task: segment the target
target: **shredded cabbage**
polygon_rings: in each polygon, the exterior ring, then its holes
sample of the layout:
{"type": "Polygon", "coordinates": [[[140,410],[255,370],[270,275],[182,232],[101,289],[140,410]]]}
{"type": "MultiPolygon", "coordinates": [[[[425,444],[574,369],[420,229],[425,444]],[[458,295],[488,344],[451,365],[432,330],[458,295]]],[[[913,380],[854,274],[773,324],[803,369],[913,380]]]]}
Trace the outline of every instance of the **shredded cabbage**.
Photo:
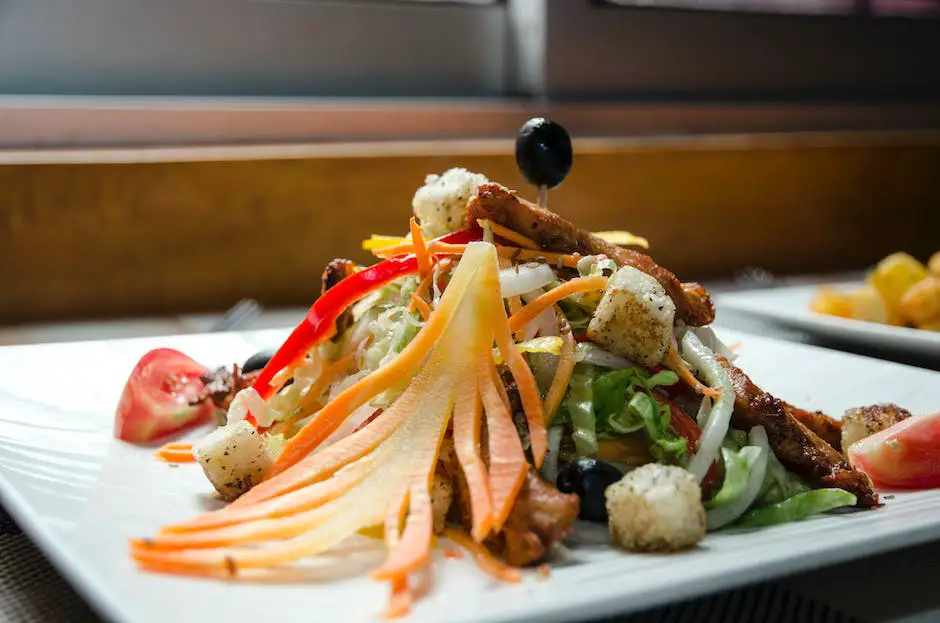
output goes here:
{"type": "Polygon", "coordinates": [[[679,380],[674,373],[668,370],[651,375],[646,369],[638,367],[601,373],[594,365],[578,363],[566,399],[555,418],[556,423],[570,422],[577,456],[589,456],[595,453],[598,439],[612,439],[643,430],[651,442],[650,451],[654,457],[678,462],[687,452],[686,441],[675,433],[670,426],[670,411],[668,406],[660,404],[651,393],[654,388],[674,384],[679,380]]]}
{"type": "Polygon", "coordinates": [[[719,398],[715,400],[705,422],[697,451],[687,467],[700,483],[717,455],[722,442],[729,428],[734,401],[734,391],[727,373],[708,348],[704,346],[694,332],[686,331],[682,338],[682,355],[705,379],[707,383],[721,390],[719,398]]]}
{"type": "Polygon", "coordinates": [[[637,365],[624,357],[608,352],[592,342],[582,342],[577,344],[576,349],[576,357],[577,361],[593,364],[602,367],[613,369],[622,369],[634,367],[637,365]]]}
{"type": "Polygon", "coordinates": [[[744,514],[757,498],[763,486],[768,460],[768,456],[771,452],[766,433],[763,427],[758,426],[751,429],[748,438],[750,444],[736,453],[723,448],[723,454],[738,454],[725,463],[726,472],[725,483],[711,502],[707,515],[707,525],[710,530],[718,529],[734,521],[744,514]],[[745,487],[740,486],[743,476],[745,480],[745,487]]]}
{"type": "Polygon", "coordinates": [[[594,398],[593,385],[595,370],[593,366],[582,364],[576,364],[564,403],[573,429],[572,436],[578,456],[592,456],[597,453],[598,447],[595,429],[594,398]]]}
{"type": "Polygon", "coordinates": [[[560,445],[564,430],[562,426],[553,426],[547,429],[547,436],[548,448],[541,468],[540,473],[547,481],[554,484],[557,480],[560,449],[560,445]]]}
{"type": "Polygon", "coordinates": [[[831,488],[824,488],[799,493],[775,504],[754,509],[745,514],[740,520],[730,525],[728,529],[746,529],[762,527],[799,520],[820,513],[842,507],[853,506],[858,502],[855,495],[841,489],[831,488]]]}

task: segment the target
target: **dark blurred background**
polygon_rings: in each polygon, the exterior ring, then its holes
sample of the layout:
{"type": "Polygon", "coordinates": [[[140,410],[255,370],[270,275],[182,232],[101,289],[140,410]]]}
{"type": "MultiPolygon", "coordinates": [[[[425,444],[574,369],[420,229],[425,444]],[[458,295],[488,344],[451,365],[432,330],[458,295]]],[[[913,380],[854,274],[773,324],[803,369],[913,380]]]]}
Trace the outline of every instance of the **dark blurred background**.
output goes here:
{"type": "Polygon", "coordinates": [[[685,278],[725,278],[751,265],[788,275],[862,269],[894,250],[905,250],[923,259],[940,245],[940,6],[931,0],[672,0],[660,2],[565,0],[323,2],[315,0],[0,0],[0,267],[0,324],[222,310],[246,295],[270,306],[303,305],[314,296],[323,263],[339,254],[365,259],[358,242],[372,233],[400,233],[409,213],[411,196],[426,174],[464,165],[532,196],[511,158],[514,134],[528,116],[547,115],[564,124],[575,139],[575,166],[569,179],[553,194],[552,208],[591,229],[629,229],[650,239],[654,256],[685,278]]]}

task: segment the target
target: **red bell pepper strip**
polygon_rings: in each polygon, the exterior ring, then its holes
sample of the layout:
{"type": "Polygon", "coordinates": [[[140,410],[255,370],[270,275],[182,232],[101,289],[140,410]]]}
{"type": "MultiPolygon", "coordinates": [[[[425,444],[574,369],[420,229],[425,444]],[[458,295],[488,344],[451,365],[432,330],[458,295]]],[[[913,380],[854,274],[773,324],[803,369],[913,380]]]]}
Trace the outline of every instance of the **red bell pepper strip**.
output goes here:
{"type": "MultiPolygon", "coordinates": [[[[701,436],[701,430],[696,421],[670,400],[667,404],[670,410],[670,423],[675,433],[686,440],[690,454],[696,450],[701,436]]],[[[703,500],[709,499],[715,488],[718,478],[717,465],[713,461],[701,484],[703,495],[703,500]]]]}
{"type": "MultiPolygon", "coordinates": [[[[395,280],[418,271],[418,264],[415,255],[408,255],[388,259],[347,277],[325,292],[314,302],[303,321],[295,328],[254,381],[253,388],[266,400],[277,388],[271,385],[271,380],[277,372],[288,366],[299,363],[310,349],[333,335],[336,321],[340,314],[365,296],[395,280]]],[[[464,244],[482,239],[482,229],[472,227],[442,237],[436,240],[453,244],[464,244]]]]}

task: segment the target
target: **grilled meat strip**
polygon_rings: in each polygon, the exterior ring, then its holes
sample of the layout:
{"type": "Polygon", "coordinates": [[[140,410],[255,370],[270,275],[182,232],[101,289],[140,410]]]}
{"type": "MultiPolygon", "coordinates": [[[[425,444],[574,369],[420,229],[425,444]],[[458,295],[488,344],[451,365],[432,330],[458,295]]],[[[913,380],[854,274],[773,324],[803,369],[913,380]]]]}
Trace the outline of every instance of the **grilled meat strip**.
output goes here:
{"type": "MultiPolygon", "coordinates": [[[[355,268],[359,265],[354,261],[342,258],[335,258],[328,263],[324,269],[321,278],[321,296],[341,281],[355,272],[355,268]]],[[[346,309],[339,316],[336,321],[336,331],[334,339],[336,339],[353,323],[353,318],[351,309],[346,309]]]]}
{"type": "Polygon", "coordinates": [[[735,393],[734,425],[746,429],[759,425],[765,427],[772,449],[777,457],[786,468],[817,486],[840,488],[857,495],[859,507],[870,507],[879,505],[878,498],[867,475],[852,468],[842,455],[793,416],[787,404],[767,393],[754,384],[746,374],[723,358],[717,358],[728,371],[735,393]]]}
{"type": "Polygon", "coordinates": [[[799,408],[784,402],[785,408],[794,418],[827,443],[834,449],[841,452],[842,422],[831,417],[820,411],[810,412],[799,408]]]}
{"type": "Polygon", "coordinates": [[[605,254],[621,266],[629,265],[655,278],[664,288],[673,300],[680,318],[687,324],[693,326],[703,326],[711,323],[715,316],[714,307],[705,289],[697,283],[683,284],[668,270],[660,266],[648,255],[611,244],[584,230],[578,228],[568,221],[521,198],[506,188],[496,183],[487,183],[480,187],[477,195],[468,202],[468,212],[472,223],[477,219],[487,219],[531,238],[544,250],[567,253],[578,252],[585,255],[605,254]]]}
{"type": "Polygon", "coordinates": [[[540,476],[534,467],[530,467],[526,479],[516,499],[502,530],[496,538],[498,549],[507,563],[514,566],[525,566],[543,559],[552,544],[567,537],[572,531],[579,512],[579,499],[576,494],[565,494],[540,476]]]}

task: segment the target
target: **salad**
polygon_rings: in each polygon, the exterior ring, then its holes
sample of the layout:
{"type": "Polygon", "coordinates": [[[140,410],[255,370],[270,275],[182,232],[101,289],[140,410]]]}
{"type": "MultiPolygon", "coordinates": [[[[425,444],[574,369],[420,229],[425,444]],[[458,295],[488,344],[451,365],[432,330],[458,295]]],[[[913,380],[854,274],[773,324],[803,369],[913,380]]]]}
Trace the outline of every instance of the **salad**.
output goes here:
{"type": "MultiPolygon", "coordinates": [[[[415,195],[409,227],[400,237],[375,235],[363,243],[378,259],[369,267],[339,258],[325,268],[321,293],[303,320],[273,354],[255,356],[244,365],[210,370],[175,351],[163,349],[146,354],[132,374],[118,409],[116,436],[139,443],[214,419],[217,428],[198,444],[169,443],[157,453],[163,460],[197,462],[229,506],[167,527],[131,543],[131,554],[142,570],[235,580],[286,578],[293,566],[360,533],[383,540],[388,554],[370,575],[390,585],[389,617],[408,613],[435,556],[439,536],[468,552],[482,570],[507,583],[521,580],[520,568],[550,562],[579,519],[609,524],[612,545],[630,551],[673,551],[693,547],[708,531],[753,528],[791,521],[840,507],[873,508],[880,503],[869,476],[853,467],[842,450],[911,416],[892,404],[855,409],[851,428],[819,412],[806,412],[762,391],[734,364],[735,353],[711,331],[715,308],[701,285],[682,282],[641,250],[647,241],[626,232],[592,234],[479,174],[453,169],[430,177],[415,195]]],[[[544,167],[570,167],[571,156],[542,161],[538,148],[523,170],[538,183],[544,167]]],[[[523,140],[558,137],[558,127],[541,119],[523,140]]],[[[877,452],[858,448],[864,464],[877,464],[877,452]]],[[[548,175],[557,185],[568,169],[548,175]]]]}

